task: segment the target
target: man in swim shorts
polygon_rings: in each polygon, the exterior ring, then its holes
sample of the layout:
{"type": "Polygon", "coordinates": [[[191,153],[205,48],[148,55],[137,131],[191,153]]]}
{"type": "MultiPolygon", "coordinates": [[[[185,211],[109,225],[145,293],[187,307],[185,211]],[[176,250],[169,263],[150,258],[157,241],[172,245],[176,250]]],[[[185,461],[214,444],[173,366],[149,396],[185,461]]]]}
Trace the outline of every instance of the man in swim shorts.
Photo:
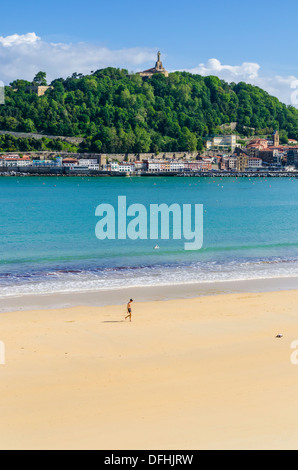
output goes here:
{"type": "Polygon", "coordinates": [[[132,305],[133,299],[130,299],[130,300],[127,305],[127,316],[125,318],[126,321],[126,318],[129,318],[131,323],[132,309],[132,305]]]}

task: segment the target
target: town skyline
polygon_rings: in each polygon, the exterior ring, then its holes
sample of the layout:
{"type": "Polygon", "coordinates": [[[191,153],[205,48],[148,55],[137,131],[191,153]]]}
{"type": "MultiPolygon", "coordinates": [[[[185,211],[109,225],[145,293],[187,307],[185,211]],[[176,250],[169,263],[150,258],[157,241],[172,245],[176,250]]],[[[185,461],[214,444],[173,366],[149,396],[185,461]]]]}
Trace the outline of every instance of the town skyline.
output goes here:
{"type": "Polygon", "coordinates": [[[256,136],[242,140],[235,134],[227,134],[211,136],[206,141],[206,147],[203,152],[193,151],[149,153],[129,153],[123,154],[48,152],[30,152],[26,154],[18,152],[8,152],[0,154],[0,176],[15,175],[57,175],[124,176],[168,175],[177,176],[258,176],[297,177],[298,161],[298,141],[294,139],[289,139],[287,144],[281,143],[278,130],[261,138],[256,136]]]}

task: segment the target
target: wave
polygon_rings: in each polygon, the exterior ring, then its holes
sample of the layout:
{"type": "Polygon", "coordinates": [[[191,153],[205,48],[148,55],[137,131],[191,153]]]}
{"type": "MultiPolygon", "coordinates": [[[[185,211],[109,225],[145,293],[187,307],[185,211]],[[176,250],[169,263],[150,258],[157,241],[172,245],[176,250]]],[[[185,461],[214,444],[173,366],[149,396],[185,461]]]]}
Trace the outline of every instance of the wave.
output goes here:
{"type": "Polygon", "coordinates": [[[0,274],[0,298],[37,294],[43,294],[81,292],[150,286],[164,286],[186,284],[273,278],[283,278],[298,277],[298,257],[283,258],[279,257],[263,258],[256,259],[237,259],[221,261],[217,260],[183,263],[146,264],[138,266],[130,266],[126,265],[115,267],[105,267],[99,266],[91,268],[81,267],[72,268],[58,267],[54,269],[34,270],[22,273],[4,272],[0,274]]]}

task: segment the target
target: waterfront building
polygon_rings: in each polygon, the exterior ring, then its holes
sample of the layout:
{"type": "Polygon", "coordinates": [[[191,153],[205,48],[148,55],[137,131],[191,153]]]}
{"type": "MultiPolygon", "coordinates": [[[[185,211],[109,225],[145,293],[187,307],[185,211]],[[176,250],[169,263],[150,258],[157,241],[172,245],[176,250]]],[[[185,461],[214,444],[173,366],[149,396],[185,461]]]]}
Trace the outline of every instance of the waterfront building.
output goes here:
{"type": "Polygon", "coordinates": [[[189,171],[196,171],[200,169],[202,162],[203,161],[198,161],[192,162],[186,161],[188,162],[184,162],[184,170],[189,171]]]}
{"type": "Polygon", "coordinates": [[[10,167],[17,167],[20,160],[20,159],[19,155],[12,155],[8,156],[4,156],[2,162],[3,162],[3,166],[10,167]]]}
{"type": "Polygon", "coordinates": [[[142,161],[135,161],[134,163],[135,167],[136,172],[137,171],[141,171],[146,169],[146,166],[144,162],[142,161]]]}
{"type": "Polygon", "coordinates": [[[219,168],[220,170],[225,171],[229,169],[229,157],[225,155],[223,155],[219,163],[219,168]]]}
{"type": "Polygon", "coordinates": [[[25,167],[32,166],[32,162],[29,156],[24,156],[18,160],[18,167],[25,167]]]}
{"type": "Polygon", "coordinates": [[[159,172],[161,171],[161,167],[162,163],[160,160],[146,160],[145,162],[147,171],[152,172],[159,172]]]}
{"type": "Polygon", "coordinates": [[[98,164],[98,163],[97,159],[79,159],[78,162],[79,166],[87,166],[87,167],[98,164]]]}
{"type": "Polygon", "coordinates": [[[244,154],[242,154],[237,157],[237,171],[239,172],[243,172],[247,170],[248,164],[248,156],[244,154]]]}
{"type": "Polygon", "coordinates": [[[243,172],[247,170],[248,166],[248,161],[249,155],[243,150],[239,148],[236,148],[234,152],[233,157],[236,157],[237,161],[236,164],[236,168],[238,172],[243,172]]]}
{"type": "Polygon", "coordinates": [[[210,159],[203,159],[199,161],[198,162],[198,170],[201,171],[210,171],[212,168],[212,160],[210,159]]]}
{"type": "Polygon", "coordinates": [[[107,170],[113,172],[118,172],[119,170],[119,163],[117,162],[111,162],[107,164],[106,167],[107,170]]]}
{"type": "Polygon", "coordinates": [[[132,162],[122,162],[118,164],[118,171],[120,172],[127,173],[131,173],[135,171],[135,164],[132,162]]]}
{"type": "Polygon", "coordinates": [[[228,160],[228,169],[231,170],[236,170],[237,168],[237,157],[233,156],[230,156],[228,160]]]}
{"type": "Polygon", "coordinates": [[[100,166],[97,159],[79,159],[78,162],[78,166],[80,167],[84,167],[91,170],[99,170],[100,168],[100,166]]]}
{"type": "Polygon", "coordinates": [[[272,149],[268,148],[265,150],[260,150],[259,153],[259,158],[261,158],[263,162],[269,164],[273,164],[276,156],[277,156],[279,152],[278,149],[270,148],[272,149]]]}
{"type": "Polygon", "coordinates": [[[27,155],[21,157],[17,154],[11,154],[9,155],[5,155],[0,157],[0,166],[15,167],[23,167],[32,165],[31,158],[27,155]]]}
{"type": "Polygon", "coordinates": [[[287,166],[293,166],[297,168],[298,166],[298,149],[296,148],[292,148],[294,149],[289,149],[287,153],[287,166]]]}
{"type": "Polygon", "coordinates": [[[170,171],[175,172],[179,172],[184,170],[184,162],[182,161],[171,161],[170,164],[170,171]]]}
{"type": "Polygon", "coordinates": [[[54,160],[33,160],[32,162],[32,166],[37,167],[56,167],[57,165],[56,161],[54,160]]]}
{"type": "Polygon", "coordinates": [[[71,157],[63,159],[62,164],[65,167],[71,168],[71,170],[74,166],[78,165],[78,160],[74,158],[69,158],[71,157]]]}
{"type": "Polygon", "coordinates": [[[248,160],[248,164],[247,168],[252,169],[254,168],[259,169],[257,168],[262,168],[262,159],[260,158],[254,157],[250,157],[249,155],[248,160]]]}
{"type": "Polygon", "coordinates": [[[162,161],[160,167],[161,171],[166,172],[172,171],[171,170],[171,165],[170,161],[162,161]]]}

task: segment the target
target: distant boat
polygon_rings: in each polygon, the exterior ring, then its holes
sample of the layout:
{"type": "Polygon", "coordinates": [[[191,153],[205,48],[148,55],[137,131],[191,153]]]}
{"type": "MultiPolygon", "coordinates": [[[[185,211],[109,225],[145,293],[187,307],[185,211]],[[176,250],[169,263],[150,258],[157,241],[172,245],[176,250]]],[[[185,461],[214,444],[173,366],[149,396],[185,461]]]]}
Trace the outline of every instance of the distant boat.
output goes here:
{"type": "Polygon", "coordinates": [[[160,248],[157,244],[156,246],[155,244],[154,249],[159,249],[160,248]]]}

